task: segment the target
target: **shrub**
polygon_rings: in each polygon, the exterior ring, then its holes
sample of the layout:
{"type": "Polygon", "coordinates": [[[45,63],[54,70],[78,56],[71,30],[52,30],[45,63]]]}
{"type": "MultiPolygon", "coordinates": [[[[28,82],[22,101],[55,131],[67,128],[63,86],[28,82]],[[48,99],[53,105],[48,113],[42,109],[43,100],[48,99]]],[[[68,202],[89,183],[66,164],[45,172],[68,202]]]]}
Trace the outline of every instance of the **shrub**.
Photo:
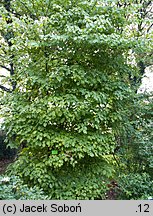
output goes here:
{"type": "Polygon", "coordinates": [[[18,171],[23,178],[25,183],[32,186],[36,185],[43,189],[44,192],[53,199],[67,200],[71,200],[71,199],[75,200],[79,199],[83,200],[92,199],[105,199],[105,194],[107,190],[108,179],[107,176],[111,177],[112,171],[111,167],[104,161],[92,159],[86,157],[87,164],[83,164],[83,160],[75,167],[71,167],[65,164],[62,168],[60,168],[56,171],[48,167],[45,167],[45,164],[42,163],[36,164],[37,160],[32,158],[31,165],[30,167],[25,160],[24,162],[24,157],[20,157],[16,162],[9,167],[8,172],[11,173],[18,171]],[[25,173],[23,172],[23,165],[25,173]]]}
{"type": "Polygon", "coordinates": [[[120,189],[120,194],[118,198],[120,199],[124,199],[128,200],[132,199],[136,200],[141,199],[148,199],[148,198],[153,196],[153,181],[151,180],[149,175],[145,173],[140,174],[136,173],[137,174],[131,173],[129,174],[123,174],[120,176],[118,184],[120,189]]]}
{"type": "Polygon", "coordinates": [[[35,186],[31,188],[30,189],[27,185],[23,184],[22,180],[17,176],[12,176],[10,177],[2,175],[0,177],[0,200],[13,200],[11,199],[20,200],[40,200],[38,199],[44,200],[48,198],[43,192],[42,190],[35,186]]]}

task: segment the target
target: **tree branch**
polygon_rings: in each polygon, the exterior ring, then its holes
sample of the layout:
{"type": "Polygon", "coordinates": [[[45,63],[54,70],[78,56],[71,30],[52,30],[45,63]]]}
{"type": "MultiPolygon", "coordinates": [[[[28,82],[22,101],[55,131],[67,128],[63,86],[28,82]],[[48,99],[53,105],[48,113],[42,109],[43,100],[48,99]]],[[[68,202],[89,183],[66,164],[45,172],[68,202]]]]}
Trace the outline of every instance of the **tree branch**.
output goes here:
{"type": "Polygon", "coordinates": [[[1,78],[6,78],[6,76],[2,75],[0,75],[1,78]]]}
{"type": "Polygon", "coordinates": [[[148,27],[147,32],[148,33],[153,26],[153,23],[148,27]]]}
{"type": "Polygon", "coordinates": [[[10,73],[11,71],[12,70],[7,67],[2,65],[1,65],[0,66],[0,67],[9,71],[10,73]]]}
{"type": "Polygon", "coordinates": [[[0,89],[4,90],[3,91],[11,93],[13,91],[9,89],[1,85],[0,84],[0,89]]]}
{"type": "Polygon", "coordinates": [[[34,15],[30,9],[29,9],[25,3],[19,0],[20,3],[26,8],[29,13],[29,15],[32,19],[36,19],[37,18],[36,15],[34,15]]]}

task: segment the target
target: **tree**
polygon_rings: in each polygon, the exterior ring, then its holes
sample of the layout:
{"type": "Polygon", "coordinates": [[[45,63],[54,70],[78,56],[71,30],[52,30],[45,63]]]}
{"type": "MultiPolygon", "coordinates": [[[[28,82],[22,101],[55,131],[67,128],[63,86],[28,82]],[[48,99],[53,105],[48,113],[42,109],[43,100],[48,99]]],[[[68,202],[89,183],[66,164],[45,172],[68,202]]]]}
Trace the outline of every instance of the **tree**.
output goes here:
{"type": "MultiPolygon", "coordinates": [[[[143,94],[138,94],[134,96],[134,101],[131,103],[129,103],[129,111],[126,116],[128,117],[126,124],[122,123],[120,128],[118,128],[119,134],[116,139],[119,144],[120,148],[118,149],[117,158],[121,159],[120,163],[125,165],[124,170],[120,171],[120,173],[138,173],[142,174],[144,172],[148,173],[152,178],[152,156],[153,152],[152,145],[152,134],[151,129],[153,120],[152,111],[152,93],[147,94],[145,93],[143,94]]],[[[140,69],[140,76],[136,77],[130,77],[131,83],[133,83],[136,88],[136,93],[138,90],[145,72],[145,70],[148,66],[152,66],[152,53],[153,49],[152,42],[152,14],[153,6],[152,1],[143,0],[145,1],[136,1],[128,2],[124,1],[117,4],[120,7],[126,7],[130,4],[135,4],[137,11],[136,9],[137,22],[131,26],[134,30],[135,36],[142,39],[143,43],[148,43],[145,49],[134,50],[134,55],[137,60],[137,65],[140,69]]],[[[130,20],[132,15],[126,18],[130,20]]],[[[129,175],[127,178],[129,179],[129,175]]]]}
{"type": "MultiPolygon", "coordinates": [[[[143,43],[145,42],[144,39],[148,39],[145,41],[151,40],[152,28],[153,27],[152,22],[152,16],[153,6],[152,1],[148,0],[128,1],[124,0],[122,1],[118,1],[117,4],[120,9],[121,7],[126,9],[130,4],[133,8],[133,10],[130,15],[130,13],[126,14],[126,17],[127,21],[131,19],[133,19],[133,14],[137,15],[136,16],[136,22],[134,22],[129,25],[127,25],[127,28],[131,29],[132,27],[133,31],[132,32],[134,33],[136,37],[141,38],[143,39],[143,43]]],[[[146,50],[144,49],[134,50],[133,49],[135,58],[137,58],[137,62],[139,69],[140,76],[134,76],[134,77],[130,74],[129,73],[129,78],[131,82],[132,85],[136,86],[137,91],[141,83],[143,75],[144,77],[146,67],[152,65],[152,58],[153,50],[150,42],[150,45],[148,45],[146,50]]],[[[120,29],[121,31],[124,29],[120,29]]]]}
{"type": "MultiPolygon", "coordinates": [[[[3,15],[0,19],[2,23],[4,19],[5,21],[5,28],[0,28],[0,49],[1,47],[0,56],[0,68],[5,69],[8,73],[9,71],[9,80],[7,76],[3,75],[0,76],[0,77],[5,79],[5,83],[7,79],[8,83],[9,81],[9,85],[11,85],[12,89],[8,88],[3,85],[0,85],[0,89],[6,92],[12,92],[16,87],[16,83],[13,79],[14,73],[14,67],[13,60],[14,56],[11,51],[12,44],[11,40],[14,36],[13,35],[12,25],[11,12],[11,0],[4,0],[1,4],[4,6],[5,10],[5,12],[2,10],[2,13],[3,15]],[[4,12],[4,15],[3,13],[4,12]]],[[[0,7],[0,9],[4,9],[1,7],[0,7]]],[[[2,24],[3,26],[3,23],[2,24]]]]}
{"type": "MultiPolygon", "coordinates": [[[[107,190],[107,184],[114,176],[117,161],[115,156],[117,147],[121,148],[117,140],[118,130],[125,120],[127,123],[129,104],[134,104],[135,90],[131,86],[129,79],[129,73],[134,76],[139,75],[137,65],[132,65],[129,60],[130,52],[139,48],[139,40],[133,33],[128,31],[126,26],[131,23],[126,18],[134,6],[120,7],[115,2],[107,1],[43,1],[33,0],[23,1],[17,0],[12,2],[9,23],[7,18],[8,12],[7,8],[2,7],[3,14],[1,28],[6,34],[10,28],[12,35],[8,40],[10,44],[8,56],[15,68],[13,79],[15,86],[11,94],[4,96],[3,102],[7,108],[4,126],[7,133],[7,139],[10,146],[18,148],[23,147],[14,166],[18,175],[32,186],[37,185],[42,188],[53,199],[91,199],[104,198],[107,190]]],[[[137,18],[133,16],[132,22],[137,18]]]]}

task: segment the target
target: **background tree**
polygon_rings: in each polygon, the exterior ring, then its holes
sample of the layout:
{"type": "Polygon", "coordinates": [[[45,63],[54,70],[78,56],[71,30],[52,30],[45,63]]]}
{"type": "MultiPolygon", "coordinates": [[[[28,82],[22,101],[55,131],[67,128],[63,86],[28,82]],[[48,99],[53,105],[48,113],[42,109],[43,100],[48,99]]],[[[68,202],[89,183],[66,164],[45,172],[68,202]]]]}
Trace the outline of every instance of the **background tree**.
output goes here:
{"type": "MultiPolygon", "coordinates": [[[[132,13],[126,14],[126,17],[127,21],[131,19],[133,19],[133,14],[137,15],[136,16],[136,22],[134,22],[127,26],[128,32],[130,28],[136,37],[141,38],[143,39],[143,43],[145,43],[149,40],[151,40],[152,29],[153,7],[152,1],[148,0],[128,1],[124,0],[122,1],[118,1],[117,4],[119,8],[128,8],[130,4],[133,8],[133,11],[130,12],[132,13]]],[[[129,78],[131,82],[132,85],[136,86],[137,91],[141,83],[143,75],[144,77],[146,67],[147,67],[153,64],[152,59],[153,49],[151,48],[153,47],[148,45],[146,49],[132,50],[132,57],[137,58],[137,62],[139,69],[139,76],[133,76],[129,73],[129,78]]],[[[121,31],[124,29],[120,29],[121,31]]]]}
{"type": "Polygon", "coordinates": [[[14,75],[14,69],[13,58],[14,56],[11,51],[12,44],[11,40],[14,36],[13,37],[12,21],[11,16],[12,12],[11,7],[11,0],[5,0],[0,3],[3,7],[1,7],[0,8],[2,13],[2,16],[0,16],[1,25],[4,19],[5,21],[5,28],[0,28],[0,49],[1,47],[0,54],[0,68],[4,69],[9,73],[6,75],[1,75],[1,79],[2,77],[6,83],[7,80],[9,83],[10,88],[5,87],[5,85],[0,85],[0,89],[6,92],[10,92],[14,90],[16,87],[16,83],[13,79],[14,75]],[[7,76],[7,75],[9,74],[9,80],[7,76]],[[4,6],[5,10],[3,10],[3,8],[4,6]]]}
{"type": "MultiPolygon", "coordinates": [[[[143,182],[150,181],[147,180],[145,172],[153,179],[152,172],[153,174],[152,165],[153,146],[152,131],[151,129],[153,120],[152,111],[152,94],[151,92],[148,94],[139,94],[135,95],[133,103],[129,103],[129,112],[127,112],[127,121],[124,123],[122,123],[120,128],[118,128],[118,135],[116,139],[119,145],[118,152],[116,152],[116,156],[119,160],[118,163],[122,165],[123,171],[121,168],[118,173],[123,173],[119,177],[120,180],[122,175],[124,174],[122,186],[126,187],[129,181],[129,187],[131,187],[130,196],[128,194],[124,194],[124,198],[134,197],[136,197],[136,193],[131,192],[135,186],[136,180],[139,186],[143,182]],[[127,177],[127,181],[125,181],[125,177],[127,177]]],[[[139,72],[140,76],[130,76],[130,80],[132,84],[135,88],[137,93],[140,86],[142,79],[145,74],[145,70],[149,65],[150,69],[152,65],[152,52],[153,48],[152,43],[152,19],[153,5],[151,1],[132,1],[132,4],[135,3],[137,8],[137,24],[131,25],[131,29],[133,27],[135,36],[142,39],[144,44],[148,42],[147,48],[143,49],[133,50],[132,58],[134,56],[137,60],[137,64],[140,69],[139,72]]],[[[118,7],[127,7],[127,4],[120,3],[118,7]]],[[[141,195],[145,193],[145,185],[142,191],[141,195]]],[[[140,199],[140,195],[138,192],[137,195],[140,199]]],[[[131,18],[129,15],[129,19],[131,18]]],[[[150,192],[152,194],[151,189],[150,192]]]]}

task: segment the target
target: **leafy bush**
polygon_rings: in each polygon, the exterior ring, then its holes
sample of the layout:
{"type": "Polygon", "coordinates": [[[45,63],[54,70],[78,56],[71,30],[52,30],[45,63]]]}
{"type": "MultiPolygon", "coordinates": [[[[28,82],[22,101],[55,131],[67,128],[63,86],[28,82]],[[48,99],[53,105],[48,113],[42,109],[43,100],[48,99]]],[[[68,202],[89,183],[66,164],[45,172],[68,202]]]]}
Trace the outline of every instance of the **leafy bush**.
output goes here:
{"type": "Polygon", "coordinates": [[[29,188],[27,185],[23,184],[22,180],[17,176],[12,176],[10,177],[2,175],[0,177],[0,200],[13,200],[11,199],[20,200],[36,200],[40,199],[43,200],[48,199],[47,195],[46,197],[42,190],[35,186],[33,188],[29,188]]]}
{"type": "Polygon", "coordinates": [[[141,199],[148,199],[148,198],[153,196],[153,181],[151,180],[149,175],[145,173],[140,174],[136,173],[137,174],[130,173],[132,174],[124,174],[120,176],[118,184],[120,189],[120,193],[118,198],[120,199],[124,199],[128,200],[132,199],[136,200],[141,199]]]}
{"type": "Polygon", "coordinates": [[[56,171],[50,168],[45,166],[45,164],[41,163],[38,164],[36,159],[32,158],[30,165],[25,161],[24,162],[24,157],[19,156],[21,157],[13,164],[9,168],[8,172],[11,173],[18,171],[24,180],[24,182],[31,186],[36,185],[43,189],[45,193],[53,199],[68,200],[73,199],[86,199],[84,200],[93,199],[105,199],[105,194],[107,190],[108,176],[112,177],[111,176],[113,171],[109,165],[104,161],[92,159],[86,157],[87,164],[83,164],[83,159],[76,167],[65,165],[61,168],[57,169],[56,171]]]}

